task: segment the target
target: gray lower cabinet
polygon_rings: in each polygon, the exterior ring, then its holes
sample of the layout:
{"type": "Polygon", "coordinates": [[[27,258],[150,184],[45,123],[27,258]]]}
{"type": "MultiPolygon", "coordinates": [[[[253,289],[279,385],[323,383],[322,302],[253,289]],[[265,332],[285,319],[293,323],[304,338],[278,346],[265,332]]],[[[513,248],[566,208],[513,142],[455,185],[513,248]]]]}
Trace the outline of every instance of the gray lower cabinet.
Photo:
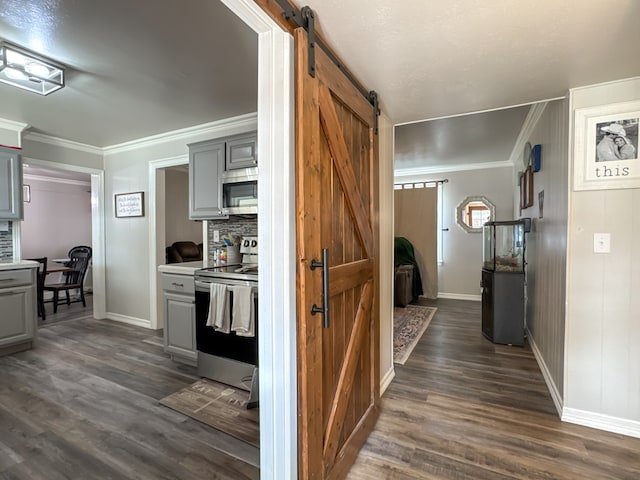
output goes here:
{"type": "Polygon", "coordinates": [[[189,219],[202,219],[229,218],[222,213],[222,196],[220,178],[225,166],[225,141],[216,140],[196,143],[189,145],[189,219]]]}
{"type": "Polygon", "coordinates": [[[0,220],[21,220],[23,216],[22,191],[22,167],[21,156],[18,151],[8,148],[0,147],[0,220]]]}
{"type": "Polygon", "coordinates": [[[194,277],[188,275],[168,274],[162,274],[164,313],[164,341],[165,351],[170,354],[173,360],[193,365],[197,364],[197,355],[195,329],[195,292],[194,277]]]}
{"type": "Polygon", "coordinates": [[[36,328],[36,289],[35,268],[7,270],[0,271],[0,356],[32,348],[35,338],[36,328]]]}

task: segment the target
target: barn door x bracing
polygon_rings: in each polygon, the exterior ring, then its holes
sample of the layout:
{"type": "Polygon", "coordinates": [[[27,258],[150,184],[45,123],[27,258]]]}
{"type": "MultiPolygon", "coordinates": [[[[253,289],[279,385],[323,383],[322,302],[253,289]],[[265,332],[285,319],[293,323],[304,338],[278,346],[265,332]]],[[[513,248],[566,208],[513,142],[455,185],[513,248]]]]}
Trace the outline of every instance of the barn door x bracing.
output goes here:
{"type": "Polygon", "coordinates": [[[377,137],[374,133],[375,113],[371,104],[319,47],[315,49],[315,76],[309,75],[308,38],[304,28],[295,30],[296,60],[296,160],[298,313],[299,425],[299,479],[343,479],[378,417],[379,404],[378,209],[377,137]]]}

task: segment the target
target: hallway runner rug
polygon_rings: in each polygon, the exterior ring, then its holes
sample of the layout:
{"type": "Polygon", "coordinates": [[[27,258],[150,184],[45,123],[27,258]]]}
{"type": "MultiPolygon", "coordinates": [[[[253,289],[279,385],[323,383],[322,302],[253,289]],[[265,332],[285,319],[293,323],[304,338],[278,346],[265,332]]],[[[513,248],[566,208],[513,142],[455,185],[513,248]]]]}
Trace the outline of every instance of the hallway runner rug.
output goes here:
{"type": "Polygon", "coordinates": [[[435,307],[431,307],[412,305],[408,305],[404,308],[398,307],[394,307],[394,317],[393,321],[394,331],[393,350],[394,348],[394,363],[404,365],[411,353],[429,325],[433,317],[437,310],[435,307]]]}
{"type": "Polygon", "coordinates": [[[161,404],[212,427],[235,437],[254,446],[259,448],[259,409],[255,408],[248,410],[246,408],[249,392],[228,386],[208,379],[201,379],[193,384],[174,393],[160,400],[161,404]]]}

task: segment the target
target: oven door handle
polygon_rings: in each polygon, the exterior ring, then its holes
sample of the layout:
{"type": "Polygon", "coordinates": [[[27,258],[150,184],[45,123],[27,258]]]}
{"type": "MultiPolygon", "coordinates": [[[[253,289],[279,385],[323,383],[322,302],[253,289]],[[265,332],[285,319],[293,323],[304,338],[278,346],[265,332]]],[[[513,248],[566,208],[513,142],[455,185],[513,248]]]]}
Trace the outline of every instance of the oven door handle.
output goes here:
{"type": "Polygon", "coordinates": [[[330,302],[329,297],[329,266],[328,249],[324,248],[322,252],[323,259],[321,263],[312,258],[310,267],[312,271],[317,268],[322,268],[323,305],[319,307],[314,303],[311,309],[311,314],[315,316],[318,312],[323,315],[323,324],[324,328],[330,328],[330,317],[329,306],[330,302]]]}

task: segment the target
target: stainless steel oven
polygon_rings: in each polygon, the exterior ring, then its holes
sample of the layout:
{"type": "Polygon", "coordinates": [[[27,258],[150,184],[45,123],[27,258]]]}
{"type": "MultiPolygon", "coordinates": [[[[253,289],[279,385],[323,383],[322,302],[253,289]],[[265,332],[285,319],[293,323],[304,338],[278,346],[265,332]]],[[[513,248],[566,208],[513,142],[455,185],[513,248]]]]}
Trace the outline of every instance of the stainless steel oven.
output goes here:
{"type": "MultiPolygon", "coordinates": [[[[196,325],[196,342],[198,354],[197,362],[199,375],[249,392],[247,408],[252,408],[258,405],[258,291],[257,270],[245,272],[246,266],[237,264],[198,270],[195,275],[196,325]],[[248,286],[252,288],[252,298],[255,315],[255,327],[254,336],[250,337],[238,336],[235,332],[223,333],[206,324],[210,306],[211,283],[223,284],[229,288],[235,285],[248,286]]],[[[230,311],[233,312],[234,295],[230,293],[230,311]]]]}

